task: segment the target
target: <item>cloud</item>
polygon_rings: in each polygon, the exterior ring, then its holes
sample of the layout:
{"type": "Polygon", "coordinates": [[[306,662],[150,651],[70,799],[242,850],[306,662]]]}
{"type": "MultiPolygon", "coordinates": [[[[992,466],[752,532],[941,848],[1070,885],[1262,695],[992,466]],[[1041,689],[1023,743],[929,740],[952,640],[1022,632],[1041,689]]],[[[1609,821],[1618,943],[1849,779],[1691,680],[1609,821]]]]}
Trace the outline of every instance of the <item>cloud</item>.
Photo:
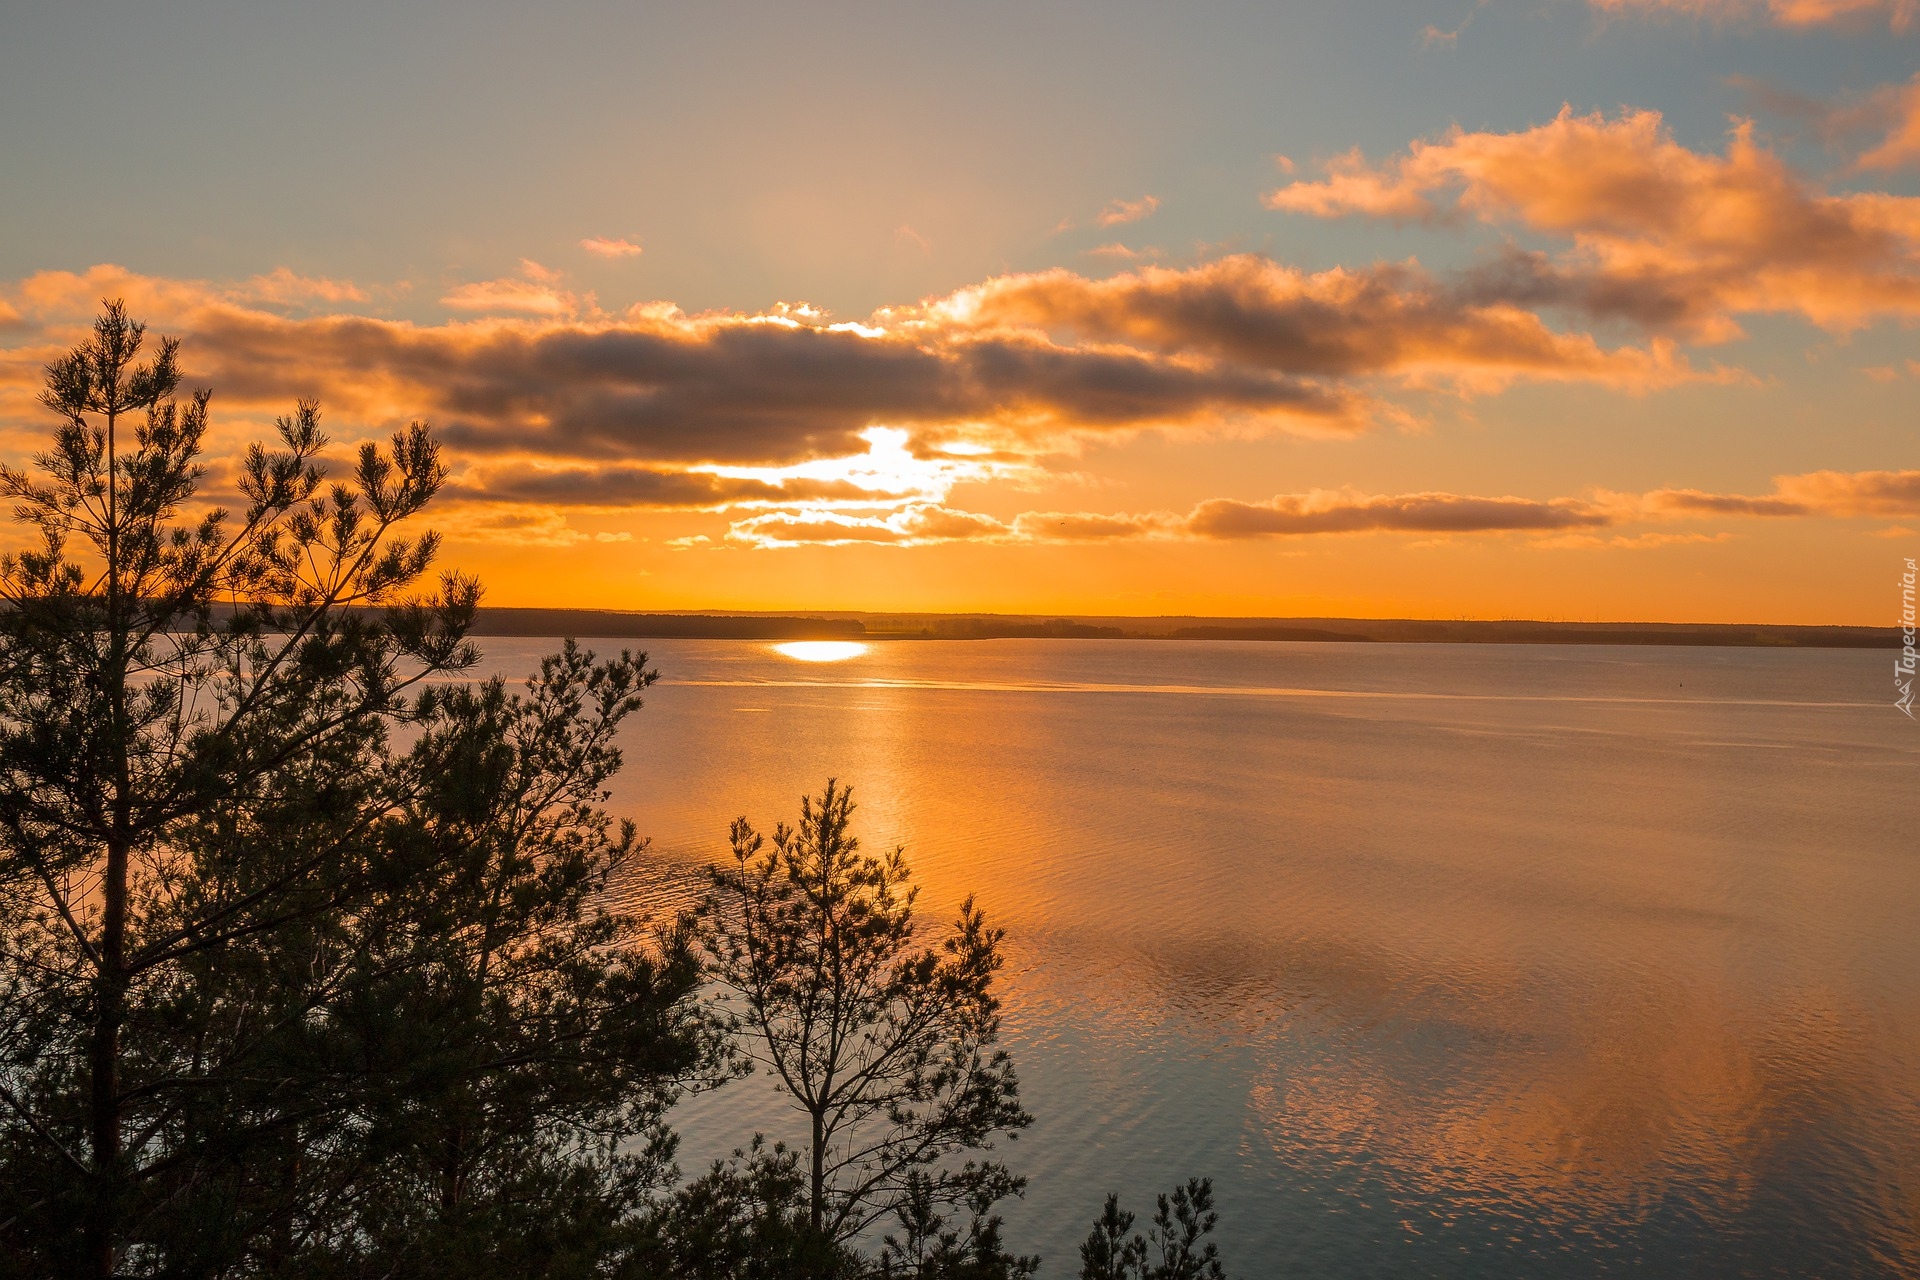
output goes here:
{"type": "Polygon", "coordinates": [[[1141,513],[1025,512],[1008,521],[934,504],[914,504],[886,514],[863,515],[819,510],[776,511],[733,522],[727,536],[733,543],[764,548],[863,543],[897,546],[916,546],[959,541],[1037,544],[1107,542],[1128,540],[1229,541],[1314,535],[1378,532],[1429,533],[1539,533],[1604,527],[1615,522],[1611,513],[1579,500],[1562,499],[1545,502],[1509,497],[1489,498],[1437,493],[1372,496],[1349,490],[1279,495],[1259,504],[1218,498],[1201,502],[1185,515],[1165,511],[1141,513]]]}
{"type": "Polygon", "coordinates": [[[1260,504],[1217,499],[1201,503],[1188,517],[1187,526],[1196,536],[1229,539],[1323,533],[1378,531],[1449,533],[1559,530],[1605,526],[1612,518],[1582,502],[1566,499],[1543,502],[1511,497],[1486,498],[1437,493],[1369,497],[1347,491],[1319,491],[1302,495],[1283,495],[1260,504]]]}
{"type": "Polygon", "coordinates": [[[1007,520],[920,502],[887,513],[865,514],[807,509],[769,512],[733,523],[727,537],[738,544],[766,548],[855,544],[917,546],[960,541],[1035,544],[1064,544],[1124,541],[1233,541],[1376,533],[1440,535],[1524,534],[1541,546],[1641,549],[1729,540],[1730,532],[1602,534],[1619,526],[1654,521],[1726,517],[1902,517],[1920,515],[1920,471],[1822,472],[1777,477],[1773,495],[1716,494],[1694,489],[1661,489],[1640,495],[1604,493],[1541,500],[1512,496],[1487,497],[1434,491],[1374,496],[1349,488],[1278,495],[1260,503],[1221,498],[1202,501],[1186,512],[1111,513],[1028,511],[1007,520]]]}
{"type": "Polygon", "coordinates": [[[871,491],[847,482],[797,480],[787,483],[724,476],[702,471],[679,471],[624,464],[593,466],[559,466],[523,464],[474,468],[456,478],[447,489],[448,498],[544,504],[549,506],[610,510],[638,508],[700,510],[778,503],[845,501],[870,505],[877,496],[871,491]]]}
{"type": "MultiPolygon", "coordinates": [[[[611,315],[564,292],[562,274],[528,261],[511,281],[484,282],[448,296],[455,310],[527,295],[557,300],[433,325],[345,312],[291,315],[265,309],[296,292],[291,272],[232,286],[145,277],[105,265],[84,273],[43,273],[0,289],[0,306],[17,318],[0,353],[0,414],[28,420],[43,363],[85,329],[100,296],[121,296],[159,332],[183,333],[189,379],[214,386],[228,409],[280,412],[296,396],[315,396],[352,439],[419,417],[435,422],[457,465],[451,500],[564,509],[825,510],[889,507],[878,525],[827,521],[843,540],[930,539],[929,528],[886,523],[898,509],[918,505],[929,519],[957,483],[1025,483],[1088,441],[1150,430],[1347,434],[1408,417],[1386,394],[1395,386],[1480,394],[1519,380],[1585,381],[1635,392],[1701,377],[1667,340],[1608,349],[1586,334],[1556,331],[1527,309],[1481,296],[1482,282],[1438,278],[1411,263],[1312,274],[1244,254],[1185,269],[1151,268],[1094,280],[1063,270],[1005,277],[857,321],[839,321],[806,304],[692,316],[662,302],[611,315]]],[[[1112,537],[1111,518],[1053,516],[1055,528],[1112,537]]],[[[1040,513],[1003,536],[1038,537],[1040,513]]]]}
{"type": "Polygon", "coordinates": [[[445,535],[459,541],[520,547],[565,548],[596,540],[594,536],[570,527],[564,512],[545,508],[492,504],[466,503],[435,508],[434,524],[445,535]]]}
{"type": "Polygon", "coordinates": [[[1829,147],[1835,147],[1861,133],[1878,132],[1881,140],[1855,159],[1851,168],[1857,172],[1894,169],[1920,164],[1920,75],[1905,84],[1885,84],[1865,93],[1844,94],[1832,101],[1813,98],[1754,77],[1732,76],[1726,82],[1744,92],[1758,110],[1804,123],[1829,147]]]}
{"type": "Polygon", "coordinates": [[[1589,381],[1629,390],[1645,390],[1701,377],[1669,343],[1606,349],[1587,334],[1554,331],[1534,312],[1492,296],[1477,279],[1463,286],[1434,277],[1412,262],[1308,274],[1257,255],[1237,255],[1187,269],[1149,268],[1096,281],[1062,270],[996,278],[931,304],[929,311],[968,323],[1031,328],[1075,338],[1330,379],[1384,376],[1419,385],[1445,384],[1463,391],[1494,391],[1516,380],[1589,381]]]}
{"type": "MultiPolygon", "coordinates": [[[[804,304],[690,316],[662,302],[611,315],[565,290],[562,274],[528,260],[515,278],[467,284],[446,294],[446,306],[477,318],[421,325],[350,313],[286,316],[261,309],[272,289],[147,278],[110,267],[33,276],[0,294],[29,329],[83,326],[102,295],[121,296],[160,330],[184,333],[189,372],[217,387],[224,402],[279,407],[297,394],[318,397],[336,415],[378,426],[425,416],[467,457],[626,464],[679,473],[700,465],[776,467],[867,454],[869,429],[898,429],[922,457],[961,447],[1012,459],[1073,450],[1081,439],[1150,430],[1348,434],[1409,416],[1382,394],[1392,384],[1481,395],[1519,380],[1583,381],[1637,392],[1704,377],[1668,342],[1605,348],[1587,333],[1558,331],[1528,309],[1488,295],[1483,281],[1439,279],[1411,262],[1309,274],[1251,254],[1180,269],[1149,267],[1096,281],[1064,270],[992,278],[968,290],[842,322],[804,304]]],[[[20,368],[36,372],[48,353],[29,343],[20,368]]]]}
{"type": "Polygon", "coordinates": [[[1838,516],[1920,516],[1920,470],[1874,471],[1849,473],[1823,471],[1776,479],[1776,484],[1783,494],[1817,512],[1838,516]]]}
{"type": "Polygon", "coordinates": [[[1422,31],[1422,43],[1425,48],[1445,47],[1450,49],[1456,47],[1460,38],[1478,15],[1492,0],[1475,0],[1473,7],[1457,25],[1450,29],[1444,29],[1434,24],[1427,24],[1422,31]]]}
{"type": "Polygon", "coordinates": [[[1716,544],[1733,540],[1734,535],[1726,532],[1712,534],[1694,533],[1665,533],[1649,532],[1633,535],[1599,535],[1588,533],[1573,533],[1534,540],[1533,546],[1546,549],[1581,549],[1650,550],[1679,545],[1716,544]]]}
{"type": "Polygon", "coordinates": [[[1662,489],[1647,493],[1639,502],[1643,509],[1654,515],[1689,516],[1725,514],[1780,517],[1819,515],[1843,518],[1865,516],[1903,517],[1920,515],[1920,470],[1844,472],[1826,471],[1774,477],[1775,493],[1761,496],[1710,493],[1689,489],[1662,489]]]}
{"type": "Polygon", "coordinates": [[[1357,430],[1363,423],[1362,406],[1353,392],[1270,369],[1177,360],[1146,352],[1065,347],[1032,334],[857,330],[767,316],[643,316],[596,323],[509,323],[420,327],[355,317],[296,323],[230,311],[203,314],[193,328],[192,362],[232,394],[256,396],[299,389],[357,409],[406,406],[399,413],[436,418],[449,441],[474,454],[525,452],[580,458],[771,464],[865,451],[862,432],[877,423],[909,428],[930,447],[946,440],[981,440],[1035,448],[1062,434],[1232,423],[1253,427],[1357,430]]]}
{"type": "Polygon", "coordinates": [[[1139,514],[1111,514],[1033,511],[1020,514],[1012,522],[1013,531],[1023,540],[1034,542],[1098,542],[1153,537],[1175,537],[1184,530],[1184,519],[1172,512],[1154,512],[1139,514]]]}
{"type": "Polygon", "coordinates": [[[1204,500],[1185,515],[1165,511],[1141,513],[1025,512],[1008,521],[934,504],[914,504],[886,514],[863,515],[819,510],[777,511],[734,522],[727,536],[734,543],[765,548],[862,543],[909,547],[959,541],[1041,544],[1139,540],[1228,541],[1312,535],[1377,532],[1458,533],[1548,532],[1603,527],[1614,522],[1611,513],[1572,498],[1543,502],[1511,497],[1489,498],[1436,493],[1372,496],[1349,490],[1318,490],[1252,503],[1223,499],[1204,500]]]}
{"type": "Polygon", "coordinates": [[[1439,221],[1478,219],[1570,242],[1557,256],[1511,247],[1478,274],[1485,293],[1518,307],[1574,307],[1590,315],[1677,329],[1703,341],[1739,336],[1735,315],[1759,313],[1796,314],[1823,328],[1844,333],[1883,317],[1920,318],[1920,199],[1880,193],[1827,194],[1755,141],[1749,123],[1735,126],[1725,156],[1695,152],[1673,141],[1657,111],[1578,115],[1566,107],[1551,123],[1514,133],[1454,131],[1383,165],[1370,165],[1357,151],[1330,162],[1324,180],[1289,183],[1265,197],[1269,207],[1323,217],[1358,215],[1439,221]]]}
{"type": "Polygon", "coordinates": [[[954,510],[935,504],[915,504],[884,515],[863,516],[829,511],[774,512],[734,522],[727,533],[728,541],[761,548],[781,548],[808,545],[875,545],[914,546],[959,541],[997,540],[1008,536],[1009,527],[989,516],[954,510]]]}
{"type": "Polygon", "coordinates": [[[573,294],[557,288],[561,273],[552,271],[531,260],[521,260],[521,276],[463,284],[452,289],[440,299],[443,306],[462,311],[523,314],[547,317],[569,316],[580,310],[580,300],[573,294]]]}
{"type": "Polygon", "coordinates": [[[1715,494],[1693,489],[1662,489],[1643,496],[1642,505],[1649,514],[1685,517],[1724,515],[1759,516],[1802,516],[1810,514],[1810,509],[1802,503],[1780,496],[1750,496],[1731,494],[1715,494]]]}
{"type": "Polygon", "coordinates": [[[1920,164],[1920,74],[1903,86],[1886,91],[1887,113],[1891,117],[1889,132],[1879,145],[1858,157],[1856,167],[1863,169],[1893,169],[1920,164]]]}
{"type": "Polygon", "coordinates": [[[1135,222],[1151,216],[1160,206],[1160,199],[1148,194],[1138,200],[1130,201],[1115,199],[1096,216],[1096,225],[1103,228],[1135,222]]]}
{"type": "Polygon", "coordinates": [[[1765,21],[1781,27],[1803,29],[1827,26],[1862,26],[1884,20],[1896,32],[1910,29],[1920,8],[1916,0],[1589,0],[1590,7],[1612,16],[1688,17],[1715,22],[1765,21]]]}
{"type": "Polygon", "coordinates": [[[627,258],[641,255],[644,251],[642,246],[624,238],[590,237],[581,240],[578,245],[587,252],[600,257],[611,259],[627,258]]]}
{"type": "Polygon", "coordinates": [[[367,302],[372,291],[354,282],[302,275],[285,266],[234,283],[146,276],[115,264],[98,264],[83,272],[43,271],[14,283],[0,303],[0,314],[11,327],[74,328],[75,332],[90,325],[102,296],[124,297],[135,315],[159,319],[183,316],[215,303],[247,308],[297,309],[317,302],[336,306],[367,302]]]}
{"type": "Polygon", "coordinates": [[[367,301],[369,296],[365,290],[349,281],[340,281],[324,278],[302,276],[283,266],[269,273],[251,278],[241,289],[242,295],[254,302],[288,305],[322,302],[333,304],[367,301]]]}

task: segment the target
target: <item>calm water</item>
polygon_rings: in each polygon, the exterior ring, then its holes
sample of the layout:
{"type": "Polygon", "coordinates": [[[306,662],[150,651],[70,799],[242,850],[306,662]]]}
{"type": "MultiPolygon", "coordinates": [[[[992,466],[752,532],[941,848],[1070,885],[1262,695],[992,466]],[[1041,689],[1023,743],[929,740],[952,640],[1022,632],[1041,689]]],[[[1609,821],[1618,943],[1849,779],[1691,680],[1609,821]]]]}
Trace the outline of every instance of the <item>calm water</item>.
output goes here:
{"type": "MultiPolygon", "coordinates": [[[[1242,1276],[1920,1275],[1920,728],[1893,710],[1887,656],[1878,652],[1038,641],[888,644],[834,666],[798,664],[754,643],[681,641],[647,645],[663,679],[634,723],[614,808],[637,819],[664,861],[629,892],[670,896],[692,862],[721,855],[732,816],[770,828],[831,774],[853,783],[869,845],[906,844],[930,913],[944,915],[970,890],[1010,933],[1006,1030],[1037,1125],[1004,1151],[1033,1187],[1008,1213],[1011,1238],[1064,1278],[1105,1190],[1149,1212],[1152,1192],[1191,1174],[1215,1178],[1230,1269],[1242,1276]]],[[[755,1078],[681,1109],[690,1158],[743,1139],[751,1126],[794,1131],[765,1080],[755,1078]]],[[[490,641],[489,665],[520,673],[547,643],[490,641]]]]}

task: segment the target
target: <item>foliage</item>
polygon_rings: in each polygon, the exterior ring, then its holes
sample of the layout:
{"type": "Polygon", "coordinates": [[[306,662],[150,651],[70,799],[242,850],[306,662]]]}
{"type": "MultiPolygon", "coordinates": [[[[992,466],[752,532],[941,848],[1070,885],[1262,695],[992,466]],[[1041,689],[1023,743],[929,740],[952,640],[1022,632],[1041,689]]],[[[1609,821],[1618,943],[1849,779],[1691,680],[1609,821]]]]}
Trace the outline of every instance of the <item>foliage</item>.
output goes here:
{"type": "MultiPolygon", "coordinates": [[[[360,449],[347,483],[323,483],[318,407],[304,401],[226,480],[243,499],[238,513],[196,505],[210,396],[176,400],[178,344],[169,338],[142,364],[143,330],[110,302],[88,341],[48,367],[44,403],[61,421],[35,476],[0,466],[0,485],[37,543],[0,561],[0,1274],[356,1280],[397,1275],[546,1280],[1026,1280],[1039,1263],[1008,1251],[993,1206],[1025,1183],[981,1153],[1030,1124],[999,1030],[1000,933],[969,900],[934,946],[924,942],[903,850],[868,857],[851,834],[852,794],[833,781],[766,841],[742,818],[731,829],[733,865],[714,871],[698,915],[650,932],[614,907],[618,875],[646,845],[604,811],[621,757],[614,740],[655,675],[632,653],[602,663],[570,642],[523,688],[446,681],[478,660],[467,640],[479,587],[454,575],[416,597],[439,540],[395,534],[432,499],[446,473],[424,425],[360,449]],[[769,1073],[809,1120],[798,1150],[761,1140],[678,1187],[668,1109],[683,1090],[717,1084],[741,1055],[769,1073]],[[891,1222],[876,1259],[857,1250],[891,1222]]],[[[1146,1237],[1113,1198],[1082,1251],[1083,1275],[1106,1280],[1222,1280],[1209,1182],[1164,1195],[1146,1237]]]]}
{"type": "Polygon", "coordinates": [[[1211,1179],[1190,1179],[1185,1186],[1158,1196],[1154,1225],[1145,1236],[1136,1234],[1128,1238],[1136,1216],[1120,1209],[1118,1196],[1109,1193],[1101,1215],[1081,1248],[1081,1280],[1224,1280],[1225,1274],[1215,1243],[1202,1239],[1216,1228],[1211,1179]]]}
{"type": "Polygon", "coordinates": [[[992,988],[1002,935],[969,900],[938,947],[919,946],[903,849],[881,858],[862,854],[850,830],[852,792],[830,780],[820,797],[803,799],[799,827],[777,826],[770,845],[742,817],[731,828],[733,866],[716,869],[701,913],[709,971],[726,996],[721,1010],[754,1062],[768,1071],[808,1119],[807,1176],[809,1225],[836,1242],[848,1242],[880,1218],[916,1201],[931,1209],[995,1200],[1022,1187],[997,1161],[952,1164],[963,1153],[990,1148],[997,1134],[1015,1135],[1032,1120],[1019,1106],[1017,1078],[1007,1052],[996,1048],[1000,1007],[992,988]]]}
{"type": "MultiPolygon", "coordinates": [[[[39,477],[0,467],[0,487],[38,537],[38,547],[0,560],[0,910],[5,912],[0,1102],[8,1111],[5,1232],[29,1255],[42,1246],[100,1276],[113,1274],[128,1246],[201,1179],[206,1153],[190,1125],[215,1081],[247,1075],[273,1016],[209,1021],[197,1040],[173,1034],[219,997],[190,989],[199,958],[320,917],[361,885],[366,866],[346,850],[390,810],[394,796],[368,769],[417,683],[474,661],[464,638],[478,590],[450,576],[432,600],[400,600],[435,558],[437,537],[397,538],[392,530],[423,508],[446,474],[424,425],[395,436],[388,453],[363,445],[350,482],[323,487],[317,407],[307,402],[278,423],[280,448],[250,447],[233,478],[243,509],[186,511],[201,481],[209,392],[176,402],[178,341],[168,339],[142,364],[143,329],[110,302],[86,342],[48,366],[42,403],[61,418],[51,449],[35,458],[39,477]],[[263,854],[236,865],[224,849],[198,849],[186,835],[219,821],[275,832],[263,854]]],[[[316,935],[308,987],[327,984],[340,950],[316,935]]],[[[291,1122],[285,1099],[246,1122],[256,1128],[291,1122]]]]}
{"type": "Polygon", "coordinates": [[[670,1172],[671,1142],[661,1118],[680,1085],[701,1075],[718,1054],[694,1001],[700,971],[683,924],[645,944],[637,921],[609,909],[610,880],[644,847],[629,822],[616,828],[600,806],[621,759],[613,738],[654,676],[630,653],[600,665],[570,642],[516,695],[499,680],[429,694],[416,709],[423,732],[397,771],[416,782],[405,811],[388,829],[390,866],[406,877],[405,891],[365,914],[367,982],[352,1001],[327,1010],[329,1034],[380,1085],[365,1092],[332,1154],[339,1173],[314,1201],[301,1256],[312,1275],[595,1276],[619,1252],[631,1221],[670,1172]]]}
{"type": "Polygon", "coordinates": [[[808,1216],[807,1180],[800,1168],[797,1154],[779,1143],[770,1147],[757,1134],[749,1147],[718,1163],[658,1204],[637,1235],[638,1241],[619,1274],[625,1280],[834,1280],[858,1276],[863,1268],[858,1256],[813,1229],[808,1216]]]}
{"type": "Polygon", "coordinates": [[[991,1207],[1008,1188],[989,1185],[976,1191],[966,1205],[968,1220],[964,1231],[951,1227],[936,1205],[930,1179],[921,1172],[910,1173],[905,1200],[895,1210],[902,1232],[885,1238],[877,1269],[883,1280],[1024,1280],[1038,1272],[1039,1259],[1007,1253],[1001,1238],[1002,1219],[991,1213],[991,1207]]]}

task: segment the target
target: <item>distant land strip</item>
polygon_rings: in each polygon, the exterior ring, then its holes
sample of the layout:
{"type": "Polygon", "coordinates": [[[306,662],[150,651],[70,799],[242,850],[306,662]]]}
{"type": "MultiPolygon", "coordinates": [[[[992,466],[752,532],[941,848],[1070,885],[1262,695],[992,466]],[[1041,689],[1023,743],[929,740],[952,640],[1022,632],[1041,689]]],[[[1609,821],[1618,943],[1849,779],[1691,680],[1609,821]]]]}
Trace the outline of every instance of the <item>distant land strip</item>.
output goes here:
{"type": "Polygon", "coordinates": [[[1899,631],[1891,627],[1796,625],[1315,618],[1298,619],[902,614],[824,612],[815,614],[635,612],[602,609],[480,608],[473,634],[506,637],[685,638],[778,641],[801,640],[851,640],[1120,639],[1277,642],[1585,644],[1811,648],[1899,648],[1899,631]]]}

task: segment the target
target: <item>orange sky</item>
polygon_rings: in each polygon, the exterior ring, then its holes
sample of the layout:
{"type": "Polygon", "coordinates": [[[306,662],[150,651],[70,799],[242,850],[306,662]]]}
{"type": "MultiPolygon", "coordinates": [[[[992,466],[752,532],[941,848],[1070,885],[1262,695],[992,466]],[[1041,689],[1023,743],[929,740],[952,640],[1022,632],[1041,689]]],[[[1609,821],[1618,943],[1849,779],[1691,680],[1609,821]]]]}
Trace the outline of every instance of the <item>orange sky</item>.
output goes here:
{"type": "MultiPolygon", "coordinates": [[[[491,603],[614,607],[1493,617],[1887,624],[1903,559],[1920,549],[1920,195],[1920,80],[1856,70],[1915,48],[1908,0],[1598,0],[1559,19],[1568,39],[1530,28],[1534,57],[1621,92],[1567,104],[1522,85],[1473,106],[1481,125],[1452,124],[1440,89],[1380,106],[1402,132],[1384,146],[1382,118],[1322,119],[1286,153],[1200,120],[1185,123],[1214,168],[1171,173],[1146,141],[1135,174],[1119,159],[1072,191],[994,190],[1032,225],[962,254],[899,165],[815,142],[850,178],[834,198],[903,219],[868,254],[926,260],[892,282],[856,270],[822,286],[808,256],[843,230],[797,215],[751,279],[697,275],[704,248],[681,231],[656,241],[643,214],[489,231],[486,251],[367,276],[344,240],[291,221],[279,238],[235,221],[246,250],[166,249],[57,228],[54,213],[23,204],[0,289],[0,450],[21,460],[48,426],[32,399],[41,363],[76,338],[103,296],[123,297],[155,330],[182,335],[190,377],[216,389],[215,455],[231,456],[301,395],[317,397],[341,446],[424,417],[445,440],[455,475],[433,514],[451,564],[481,574],[491,603]],[[1682,80],[1653,40],[1689,42],[1728,74],[1682,80]],[[789,280],[827,290],[825,301],[797,302],[789,280]],[[1247,176],[1222,195],[1220,155],[1247,176]]],[[[1342,52],[1357,63],[1470,58],[1526,20],[1485,5],[1390,52],[1342,52]]],[[[8,157],[9,173],[52,172],[55,138],[8,157]]],[[[684,211],[704,198],[685,173],[660,185],[684,211]]],[[[1034,127],[1069,148],[1081,123],[1034,127]]],[[[393,236],[419,235],[420,215],[395,217],[393,236]]],[[[896,63],[939,56],[889,47],[896,63]]]]}

